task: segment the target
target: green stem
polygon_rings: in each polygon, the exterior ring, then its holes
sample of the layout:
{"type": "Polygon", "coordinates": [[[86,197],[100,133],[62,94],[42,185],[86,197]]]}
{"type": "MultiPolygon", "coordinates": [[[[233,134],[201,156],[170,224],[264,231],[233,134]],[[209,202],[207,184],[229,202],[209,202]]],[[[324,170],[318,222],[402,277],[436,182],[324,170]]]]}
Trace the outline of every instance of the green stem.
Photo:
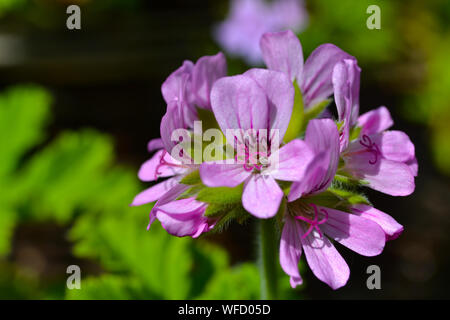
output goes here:
{"type": "Polygon", "coordinates": [[[261,286],[261,299],[266,300],[272,300],[277,299],[278,295],[277,284],[277,265],[278,261],[277,250],[277,233],[275,229],[275,218],[270,219],[260,219],[259,243],[261,286]]]}

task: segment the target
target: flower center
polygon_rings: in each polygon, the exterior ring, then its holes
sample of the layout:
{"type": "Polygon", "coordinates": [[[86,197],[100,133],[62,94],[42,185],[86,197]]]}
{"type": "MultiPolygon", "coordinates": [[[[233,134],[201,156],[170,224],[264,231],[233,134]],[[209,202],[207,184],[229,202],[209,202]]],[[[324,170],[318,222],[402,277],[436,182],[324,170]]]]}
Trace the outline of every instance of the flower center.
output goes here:
{"type": "Polygon", "coordinates": [[[268,159],[269,153],[267,150],[268,148],[263,143],[259,143],[256,141],[250,141],[241,142],[237,141],[237,152],[235,158],[236,163],[242,163],[245,171],[250,172],[260,172],[263,168],[268,166],[268,159]]]}
{"type": "Polygon", "coordinates": [[[310,225],[306,233],[303,234],[302,239],[306,238],[314,229],[319,233],[320,237],[324,237],[319,227],[319,225],[326,223],[328,219],[328,212],[324,209],[320,209],[320,213],[321,212],[326,216],[321,220],[319,222],[319,218],[318,216],[319,210],[315,204],[311,203],[308,205],[312,207],[314,211],[313,211],[308,207],[302,206],[302,210],[300,211],[303,215],[294,216],[295,219],[300,220],[310,225]]]}

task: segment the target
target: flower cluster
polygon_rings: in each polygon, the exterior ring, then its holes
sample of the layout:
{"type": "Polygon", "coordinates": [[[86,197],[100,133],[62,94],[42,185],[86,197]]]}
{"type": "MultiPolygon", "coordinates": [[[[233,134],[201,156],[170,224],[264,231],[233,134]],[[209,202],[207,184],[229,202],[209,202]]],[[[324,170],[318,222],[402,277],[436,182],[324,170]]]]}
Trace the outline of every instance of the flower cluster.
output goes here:
{"type": "MultiPolygon", "coordinates": [[[[414,147],[406,133],[389,129],[393,124],[389,111],[383,106],[359,116],[360,69],[355,58],[332,44],[320,45],[304,62],[301,44],[293,31],[265,33],[259,42],[267,69],[251,69],[240,75],[226,76],[226,63],[223,54],[202,57],[194,64],[188,60],[163,83],[162,92],[168,108],[161,122],[161,138],[150,141],[148,149],[157,153],[140,168],[139,178],[145,182],[168,178],[135,196],[133,206],[157,201],[151,210],[149,227],[156,218],[171,235],[197,237],[234,219],[240,222],[252,216],[261,219],[275,218],[281,229],[279,252],[280,266],[289,277],[292,288],[302,283],[298,265],[303,250],[309,266],[316,277],[335,289],[344,286],[349,277],[349,267],[333,245],[334,241],[364,256],[373,256],[381,253],[387,241],[397,238],[404,228],[388,215],[374,208],[360,190],[366,187],[394,196],[407,196],[415,190],[414,180],[418,170],[414,147]],[[195,121],[201,121],[204,126],[225,132],[232,129],[237,133],[231,137],[216,137],[215,150],[231,146],[232,153],[225,151],[222,160],[204,160],[201,164],[188,161],[196,151],[196,147],[176,148],[188,139],[174,135],[175,130],[184,129],[193,137],[199,134],[193,130],[195,121]],[[325,110],[332,95],[338,112],[334,120],[325,110]]],[[[204,151],[205,145],[201,142],[197,147],[204,151]]]]}

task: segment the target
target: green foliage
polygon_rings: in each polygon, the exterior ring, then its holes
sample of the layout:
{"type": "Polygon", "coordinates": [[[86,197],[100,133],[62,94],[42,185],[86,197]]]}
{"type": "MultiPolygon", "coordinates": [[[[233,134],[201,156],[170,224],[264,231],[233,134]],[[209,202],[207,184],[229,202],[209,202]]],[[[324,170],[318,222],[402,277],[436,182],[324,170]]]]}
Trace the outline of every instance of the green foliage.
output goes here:
{"type": "Polygon", "coordinates": [[[302,130],[303,132],[306,128],[306,127],[310,120],[311,120],[318,117],[326,108],[330,103],[332,99],[326,99],[326,100],[319,102],[306,110],[305,111],[304,122],[302,130]]]}
{"type": "Polygon", "coordinates": [[[233,188],[225,187],[206,187],[199,192],[196,198],[197,200],[209,203],[224,204],[224,205],[232,203],[240,202],[241,200],[243,189],[243,184],[233,188]]]}
{"type": "Polygon", "coordinates": [[[242,299],[259,299],[260,297],[259,289],[260,283],[260,278],[257,267],[253,264],[245,263],[218,275],[214,279],[208,283],[204,293],[198,298],[201,299],[237,300],[242,299]]]}
{"type": "Polygon", "coordinates": [[[327,191],[305,198],[305,202],[306,201],[325,207],[331,208],[335,208],[340,210],[347,211],[351,205],[360,204],[365,204],[370,205],[370,203],[364,195],[358,191],[335,187],[330,187],[327,191]]]}
{"type": "Polygon", "coordinates": [[[216,223],[215,227],[212,231],[219,232],[223,231],[235,219],[238,223],[242,223],[250,217],[249,213],[243,208],[242,203],[243,184],[238,186],[233,188],[225,187],[207,187],[203,186],[198,192],[196,199],[209,204],[205,212],[206,216],[219,219],[216,223]]]}
{"type": "Polygon", "coordinates": [[[290,121],[285,135],[283,141],[287,143],[288,142],[303,135],[310,120],[315,118],[321,114],[324,111],[331,101],[331,99],[327,99],[323,101],[319,102],[313,106],[305,110],[301,91],[296,81],[294,81],[295,95],[294,100],[294,104],[292,113],[290,121]]]}
{"type": "Polygon", "coordinates": [[[351,129],[349,137],[349,141],[352,141],[358,139],[360,135],[361,131],[361,130],[363,128],[356,126],[351,129]]]}
{"type": "Polygon", "coordinates": [[[48,106],[50,102],[50,96],[44,91],[36,87],[31,86],[21,87],[11,88],[0,96],[0,140],[2,160],[0,163],[0,178],[4,178],[8,174],[18,165],[21,158],[27,151],[43,140],[44,134],[43,130],[49,115],[48,106]]]}
{"type": "Polygon", "coordinates": [[[342,200],[344,200],[350,205],[360,204],[364,204],[371,205],[371,204],[365,195],[361,193],[351,190],[340,189],[334,188],[330,188],[329,191],[333,193],[337,196],[342,200]]]}
{"type": "MultiPolygon", "coordinates": [[[[181,239],[170,236],[157,224],[151,227],[151,231],[147,233],[143,227],[145,219],[136,212],[140,216],[134,219],[133,214],[125,219],[120,215],[106,217],[100,216],[91,221],[92,216],[86,216],[86,221],[80,220],[72,231],[70,237],[76,241],[75,253],[80,256],[96,258],[101,262],[104,268],[114,272],[114,276],[104,276],[87,280],[86,290],[67,290],[67,299],[84,299],[94,297],[120,299],[171,299],[214,298],[204,291],[209,283],[217,282],[216,278],[221,277],[224,273],[231,272],[225,251],[217,247],[186,238],[181,239]],[[97,225],[96,232],[87,235],[86,231],[92,228],[93,223],[97,225]],[[113,292],[112,296],[108,295],[108,289],[113,292]]],[[[255,274],[246,274],[243,281],[247,278],[253,279],[255,274]]],[[[258,291],[260,286],[251,287],[253,293],[258,291]]]]}
{"type": "Polygon", "coordinates": [[[295,94],[294,99],[294,104],[290,121],[287,130],[283,139],[286,143],[298,137],[302,133],[302,129],[304,124],[304,107],[302,95],[299,86],[295,80],[294,83],[295,94]]]}
{"type": "Polygon", "coordinates": [[[26,153],[44,138],[43,128],[49,114],[48,109],[50,98],[48,94],[39,88],[31,86],[24,86],[9,89],[0,96],[0,156],[2,160],[0,162],[0,257],[8,253],[10,246],[10,240],[17,217],[17,208],[14,204],[23,200],[23,195],[19,191],[19,187],[16,174],[23,157],[26,153]]]}
{"type": "Polygon", "coordinates": [[[201,183],[200,174],[199,175],[199,170],[196,170],[192,172],[183,177],[180,183],[188,185],[196,185],[201,183]]]}
{"type": "Polygon", "coordinates": [[[28,0],[0,0],[0,16],[4,14],[9,11],[15,10],[23,6],[27,1],[28,0]]]}
{"type": "Polygon", "coordinates": [[[377,63],[389,61],[394,58],[395,50],[399,44],[397,40],[399,31],[395,27],[395,16],[398,11],[396,3],[388,0],[380,0],[375,3],[370,0],[342,0],[338,2],[332,2],[328,0],[316,0],[308,3],[308,11],[310,15],[310,20],[307,28],[301,35],[302,44],[306,52],[311,52],[314,48],[323,43],[333,43],[358,58],[359,64],[364,64],[369,61],[372,63],[377,63]],[[374,4],[378,5],[381,10],[381,30],[371,30],[367,28],[366,21],[370,15],[366,13],[367,8],[374,4]]]}

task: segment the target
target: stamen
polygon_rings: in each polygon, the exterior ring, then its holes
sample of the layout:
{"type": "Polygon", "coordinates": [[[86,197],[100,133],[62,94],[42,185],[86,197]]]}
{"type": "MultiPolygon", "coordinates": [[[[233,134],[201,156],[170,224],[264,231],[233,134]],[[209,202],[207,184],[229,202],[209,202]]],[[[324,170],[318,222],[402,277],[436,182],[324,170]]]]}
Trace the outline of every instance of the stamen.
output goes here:
{"type": "Polygon", "coordinates": [[[173,167],[184,168],[184,166],[166,161],[164,158],[167,153],[166,149],[165,151],[164,149],[163,152],[160,158],[159,163],[156,168],[155,171],[155,179],[156,181],[161,174],[162,176],[162,172],[158,171],[162,166],[168,166],[173,167]]]}
{"type": "Polygon", "coordinates": [[[374,160],[369,160],[369,164],[371,164],[373,165],[377,163],[378,159],[378,158],[381,153],[376,143],[372,142],[372,141],[369,136],[368,136],[364,134],[361,139],[360,142],[361,145],[367,148],[367,151],[372,153],[374,156],[375,157],[374,160]]]}
{"type": "Polygon", "coordinates": [[[241,154],[242,156],[242,150],[244,153],[244,162],[243,167],[247,172],[251,172],[255,170],[260,171],[262,170],[263,166],[263,164],[259,163],[259,159],[263,157],[267,157],[267,153],[262,151],[251,152],[247,141],[245,144],[238,144],[238,148],[239,150],[235,156],[235,160],[238,164],[238,158],[241,154]]]}
{"type": "Polygon", "coordinates": [[[319,225],[324,224],[328,219],[328,214],[326,210],[324,209],[319,210],[325,215],[324,219],[323,219],[319,221],[318,218],[318,209],[316,205],[312,203],[310,205],[313,207],[314,211],[314,216],[313,220],[310,219],[302,216],[298,216],[294,217],[295,219],[304,221],[305,222],[309,224],[310,224],[310,226],[306,233],[302,236],[302,239],[306,238],[313,230],[314,228],[318,233],[322,239],[323,235],[319,227],[319,225]]]}

